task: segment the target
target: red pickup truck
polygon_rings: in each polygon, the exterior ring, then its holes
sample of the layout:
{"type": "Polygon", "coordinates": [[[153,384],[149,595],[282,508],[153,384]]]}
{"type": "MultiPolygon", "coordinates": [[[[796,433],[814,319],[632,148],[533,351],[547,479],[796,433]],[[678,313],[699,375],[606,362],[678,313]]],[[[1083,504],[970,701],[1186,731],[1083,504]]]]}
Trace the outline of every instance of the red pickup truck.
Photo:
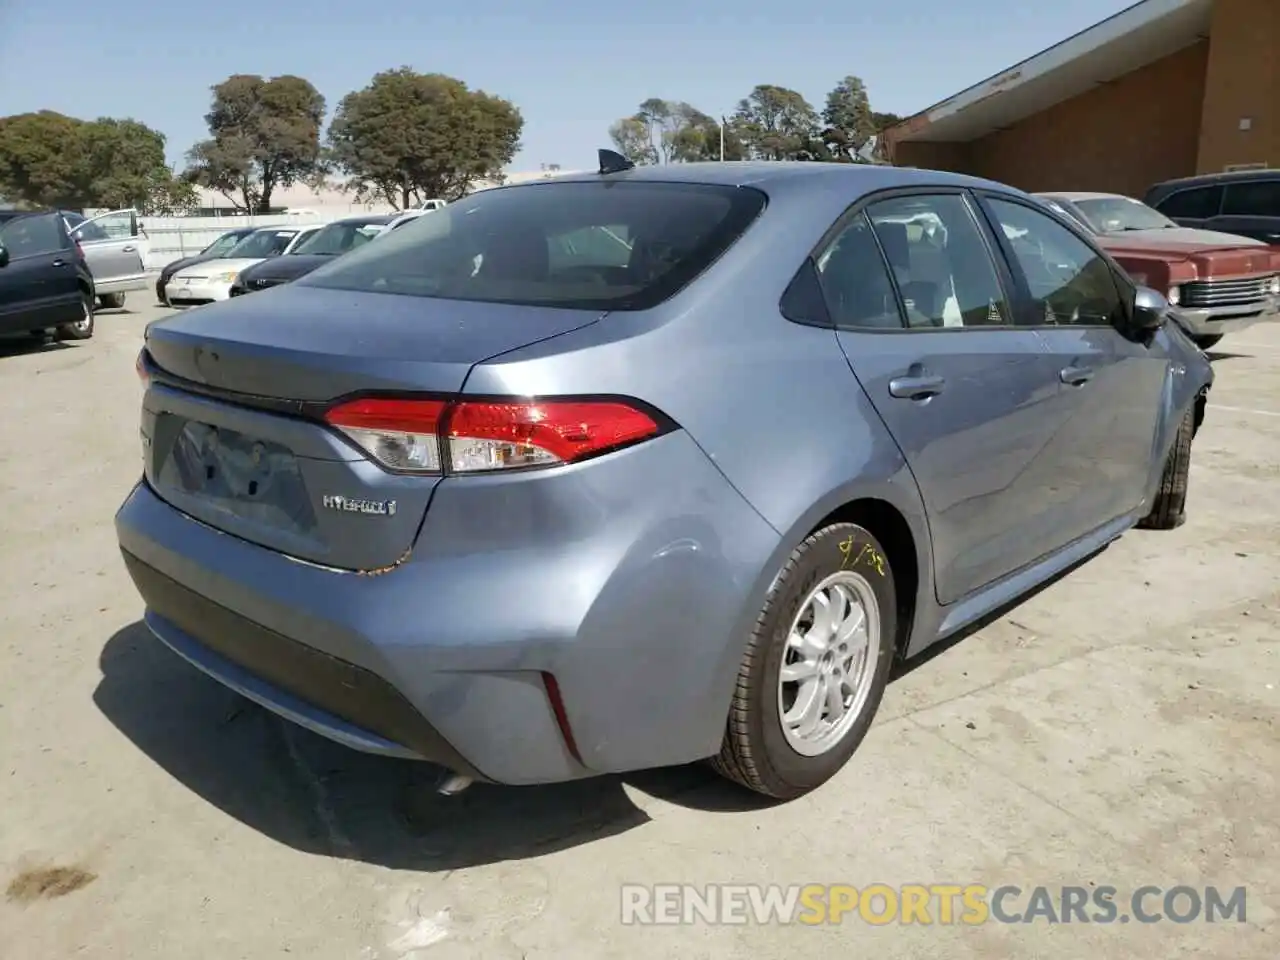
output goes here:
{"type": "Polygon", "coordinates": [[[1054,211],[1073,220],[1088,231],[1137,282],[1165,293],[1182,325],[1203,350],[1215,345],[1226,334],[1238,331],[1256,323],[1280,318],[1280,248],[1250,238],[1179,226],[1159,212],[1132,198],[1114,194],[1074,192],[1036,194],[1054,211]]]}

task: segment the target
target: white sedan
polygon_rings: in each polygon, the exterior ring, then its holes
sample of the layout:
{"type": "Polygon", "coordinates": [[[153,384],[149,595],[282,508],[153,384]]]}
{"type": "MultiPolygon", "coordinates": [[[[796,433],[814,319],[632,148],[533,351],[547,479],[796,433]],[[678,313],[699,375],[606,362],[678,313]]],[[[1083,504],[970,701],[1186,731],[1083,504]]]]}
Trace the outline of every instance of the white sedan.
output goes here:
{"type": "Polygon", "coordinates": [[[231,286],[244,269],[265,259],[288,253],[320,229],[321,224],[303,227],[283,226],[262,228],[247,236],[223,258],[202,262],[180,270],[171,278],[165,288],[166,298],[172,306],[184,307],[229,299],[231,286]]]}

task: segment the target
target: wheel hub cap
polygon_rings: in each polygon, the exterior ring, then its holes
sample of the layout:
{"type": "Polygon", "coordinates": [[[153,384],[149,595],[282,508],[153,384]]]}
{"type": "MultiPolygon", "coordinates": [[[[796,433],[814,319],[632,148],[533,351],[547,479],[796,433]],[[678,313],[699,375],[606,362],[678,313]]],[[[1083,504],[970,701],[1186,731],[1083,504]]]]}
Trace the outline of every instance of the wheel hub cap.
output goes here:
{"type": "Polygon", "coordinates": [[[859,573],[843,570],[819,582],[802,602],[788,633],[778,685],[779,718],[788,744],[800,755],[818,756],[838,745],[863,713],[873,680],[880,646],[880,618],[877,600],[869,582],[859,573]]]}

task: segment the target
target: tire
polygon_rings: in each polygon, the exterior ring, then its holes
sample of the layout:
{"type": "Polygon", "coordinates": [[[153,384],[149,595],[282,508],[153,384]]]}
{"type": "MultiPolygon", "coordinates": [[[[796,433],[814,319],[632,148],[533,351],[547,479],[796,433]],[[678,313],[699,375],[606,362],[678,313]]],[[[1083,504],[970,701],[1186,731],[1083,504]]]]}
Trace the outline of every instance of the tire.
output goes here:
{"type": "Polygon", "coordinates": [[[1159,488],[1154,500],[1151,512],[1137,523],[1138,528],[1156,530],[1172,530],[1182,525],[1186,519],[1185,509],[1188,486],[1191,446],[1195,430],[1194,411],[1189,411],[1180,424],[1164,467],[1159,488]]]}
{"type": "MultiPolygon", "coordinates": [[[[853,523],[829,525],[810,536],[793,551],[774,584],[750,636],[732,699],[721,753],[710,762],[718,773],[756,792],[775,799],[793,799],[817,788],[843,767],[867,733],[887,685],[894,654],[897,623],[894,577],[884,550],[871,533],[853,523]],[[823,607],[817,596],[835,597],[834,590],[858,601],[848,608],[856,616],[860,607],[867,627],[864,654],[851,663],[832,658],[833,646],[820,658],[811,646],[813,680],[781,684],[784,663],[804,673],[796,648],[788,642],[790,635],[807,633],[812,611],[823,607]],[[842,676],[834,667],[844,667],[843,678],[853,689],[841,688],[848,714],[833,730],[828,724],[825,705],[819,713],[818,736],[806,741],[801,732],[784,730],[784,711],[797,707],[809,682],[822,689],[822,677],[842,676]]],[[[851,648],[858,647],[856,631],[849,639],[851,648]]]]}
{"type": "Polygon", "coordinates": [[[80,321],[60,325],[57,329],[57,335],[59,339],[77,341],[90,339],[94,333],[95,322],[94,307],[94,298],[86,293],[81,299],[83,316],[80,321]]]}
{"type": "Polygon", "coordinates": [[[1211,349],[1221,341],[1224,335],[1218,334],[1216,335],[1208,335],[1196,336],[1192,338],[1194,343],[1203,351],[1211,349]]]}
{"type": "Polygon", "coordinates": [[[103,294],[99,299],[100,305],[104,308],[122,308],[125,304],[126,295],[122,293],[103,294]]]}

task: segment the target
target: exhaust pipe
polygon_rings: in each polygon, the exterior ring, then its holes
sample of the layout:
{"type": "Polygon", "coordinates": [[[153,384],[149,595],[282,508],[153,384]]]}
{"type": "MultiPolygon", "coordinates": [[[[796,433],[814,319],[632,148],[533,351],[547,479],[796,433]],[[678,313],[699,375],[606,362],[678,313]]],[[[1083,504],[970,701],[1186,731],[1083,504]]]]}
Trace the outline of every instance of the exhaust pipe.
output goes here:
{"type": "Polygon", "coordinates": [[[469,788],[474,782],[472,778],[461,774],[448,772],[437,788],[437,794],[441,796],[454,796],[469,788]]]}

